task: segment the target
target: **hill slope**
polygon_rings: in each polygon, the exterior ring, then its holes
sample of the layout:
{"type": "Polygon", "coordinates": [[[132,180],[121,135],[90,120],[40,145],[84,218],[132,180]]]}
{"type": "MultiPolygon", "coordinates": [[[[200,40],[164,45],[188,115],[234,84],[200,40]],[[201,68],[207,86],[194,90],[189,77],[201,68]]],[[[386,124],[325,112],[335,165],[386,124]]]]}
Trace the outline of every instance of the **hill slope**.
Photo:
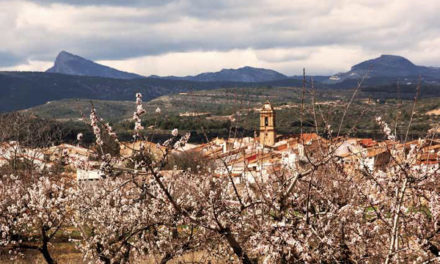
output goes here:
{"type": "Polygon", "coordinates": [[[56,58],[53,66],[45,72],[54,73],[58,73],[71,75],[86,76],[92,76],[109,78],[122,79],[129,79],[144,78],[144,77],[136,74],[120,71],[104,65],[99,64],[76,55],[69,53],[65,51],[61,51],[56,58]]]}
{"type": "MultiPolygon", "coordinates": [[[[35,72],[0,72],[0,112],[10,111],[23,109],[42,104],[50,101],[71,98],[78,98],[108,100],[127,100],[132,101],[135,97],[135,93],[139,92],[143,94],[144,102],[162,95],[198,90],[208,90],[220,88],[255,87],[277,85],[279,82],[255,83],[231,82],[198,82],[182,80],[167,80],[155,78],[129,79],[117,79],[97,77],[67,75],[62,74],[35,72]]],[[[290,85],[300,83],[300,81],[287,79],[283,81],[283,85],[290,85]]]]}
{"type": "Polygon", "coordinates": [[[117,79],[59,74],[34,72],[0,72],[0,112],[9,111],[27,108],[37,105],[43,104],[49,101],[70,98],[80,98],[110,100],[134,100],[135,93],[142,92],[145,101],[166,94],[188,91],[194,89],[209,89],[219,87],[212,84],[198,83],[196,86],[193,82],[154,79],[150,78],[138,79],[117,79]]]}

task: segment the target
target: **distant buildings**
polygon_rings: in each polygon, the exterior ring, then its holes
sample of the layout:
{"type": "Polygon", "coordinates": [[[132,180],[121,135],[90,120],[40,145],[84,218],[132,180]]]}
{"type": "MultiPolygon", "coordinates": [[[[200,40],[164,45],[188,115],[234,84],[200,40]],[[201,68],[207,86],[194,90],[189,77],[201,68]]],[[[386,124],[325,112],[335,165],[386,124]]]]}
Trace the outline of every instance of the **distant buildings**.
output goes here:
{"type": "MultiPolygon", "coordinates": [[[[368,170],[382,170],[386,167],[402,160],[401,153],[408,153],[417,147],[416,165],[438,165],[440,160],[440,140],[435,139],[411,141],[403,144],[396,141],[388,141],[379,142],[369,138],[352,138],[342,137],[325,139],[314,133],[305,133],[298,135],[276,135],[276,113],[270,102],[265,102],[260,110],[260,127],[259,136],[227,139],[216,138],[209,142],[196,145],[190,143],[171,152],[179,155],[187,153],[192,156],[196,153],[211,165],[209,171],[219,177],[230,175],[238,182],[244,181],[253,182],[257,179],[264,180],[272,174],[285,171],[298,171],[305,168],[329,155],[342,167],[345,172],[351,172],[361,167],[368,170]]],[[[32,161],[35,167],[39,169],[49,168],[56,163],[70,169],[65,169],[63,173],[70,174],[78,180],[93,180],[100,179],[103,175],[100,169],[101,162],[97,154],[92,149],[66,144],[40,149],[31,149],[21,146],[16,142],[2,142],[0,146],[0,164],[5,165],[12,160],[32,161]]],[[[137,141],[135,142],[123,142],[120,146],[120,154],[125,160],[129,160],[136,152],[142,149],[154,159],[161,159],[166,151],[166,147],[146,141],[137,141]]],[[[117,166],[126,166],[122,163],[117,166]]]]}

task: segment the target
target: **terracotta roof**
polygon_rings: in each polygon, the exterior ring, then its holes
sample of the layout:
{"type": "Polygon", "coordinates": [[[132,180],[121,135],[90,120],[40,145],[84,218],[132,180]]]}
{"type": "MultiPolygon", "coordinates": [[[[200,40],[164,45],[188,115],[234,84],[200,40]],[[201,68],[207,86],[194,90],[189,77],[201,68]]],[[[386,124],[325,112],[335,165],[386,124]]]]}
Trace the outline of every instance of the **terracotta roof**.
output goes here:
{"type": "Polygon", "coordinates": [[[376,146],[378,143],[370,138],[363,138],[365,139],[360,139],[359,143],[364,147],[369,147],[376,146]]]}
{"type": "Polygon", "coordinates": [[[300,134],[300,139],[305,141],[316,140],[320,138],[320,136],[315,133],[302,133],[304,134],[300,134]]]}

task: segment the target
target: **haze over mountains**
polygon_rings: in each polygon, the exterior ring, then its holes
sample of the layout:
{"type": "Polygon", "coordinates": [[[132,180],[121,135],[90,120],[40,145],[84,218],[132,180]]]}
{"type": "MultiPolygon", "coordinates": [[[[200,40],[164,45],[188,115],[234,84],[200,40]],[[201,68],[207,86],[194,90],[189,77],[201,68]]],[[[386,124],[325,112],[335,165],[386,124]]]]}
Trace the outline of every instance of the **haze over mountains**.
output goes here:
{"type": "MultiPolygon", "coordinates": [[[[173,76],[165,77],[154,76],[146,77],[137,74],[120,71],[107,66],[101,65],[76,55],[63,51],[57,57],[53,67],[46,72],[0,72],[0,111],[9,111],[27,108],[55,100],[71,98],[79,98],[109,100],[133,100],[136,92],[142,92],[145,101],[167,94],[208,89],[246,87],[298,87],[302,85],[302,77],[296,76],[287,76],[273,70],[257,68],[247,66],[237,69],[224,69],[218,72],[202,73],[194,76],[178,77],[173,76]]],[[[394,90],[391,86],[395,85],[398,80],[407,85],[413,85],[420,74],[424,83],[431,86],[428,90],[431,96],[440,96],[440,68],[434,67],[417,66],[403,57],[390,55],[382,55],[380,57],[362,62],[353,66],[350,71],[329,76],[314,76],[316,89],[336,89],[353,88],[361,77],[369,71],[368,76],[362,87],[381,93],[394,90]]],[[[413,91],[412,87],[407,91],[413,91]]]]}

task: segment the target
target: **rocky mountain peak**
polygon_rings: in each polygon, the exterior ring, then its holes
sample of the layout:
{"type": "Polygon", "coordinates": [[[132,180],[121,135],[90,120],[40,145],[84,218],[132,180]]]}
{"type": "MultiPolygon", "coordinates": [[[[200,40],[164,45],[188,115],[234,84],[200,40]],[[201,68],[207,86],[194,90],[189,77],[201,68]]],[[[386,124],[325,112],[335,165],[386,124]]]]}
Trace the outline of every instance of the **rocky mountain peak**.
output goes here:
{"type": "Polygon", "coordinates": [[[144,78],[141,76],[136,74],[120,71],[116,69],[103,65],[96,63],[92,61],[79,56],[68,52],[63,50],[57,56],[54,63],[54,66],[47,70],[46,72],[55,73],[65,74],[70,75],[91,76],[120,79],[131,79],[144,78]]]}

